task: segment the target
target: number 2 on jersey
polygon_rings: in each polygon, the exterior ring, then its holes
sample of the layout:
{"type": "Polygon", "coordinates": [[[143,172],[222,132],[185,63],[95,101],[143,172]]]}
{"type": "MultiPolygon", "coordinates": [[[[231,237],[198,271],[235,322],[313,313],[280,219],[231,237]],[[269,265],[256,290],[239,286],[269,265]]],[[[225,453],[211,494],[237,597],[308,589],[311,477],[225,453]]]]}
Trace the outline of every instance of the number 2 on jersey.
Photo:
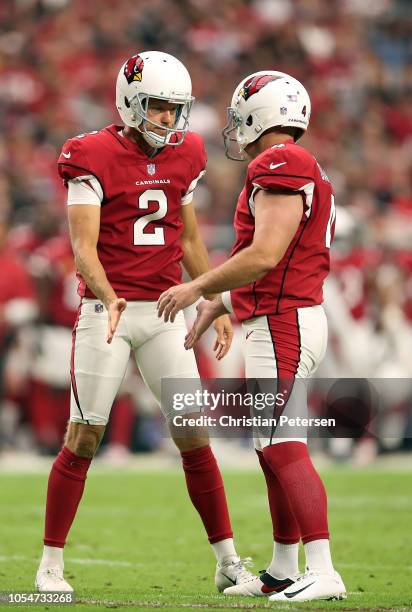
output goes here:
{"type": "Polygon", "coordinates": [[[142,210],[147,210],[149,206],[149,202],[157,202],[159,206],[158,210],[143,216],[136,220],[134,224],[134,240],[133,244],[136,246],[165,245],[164,228],[157,227],[152,231],[144,231],[146,227],[151,221],[155,221],[164,218],[167,212],[167,198],[164,190],[148,189],[141,194],[138,199],[138,207],[142,210]]]}

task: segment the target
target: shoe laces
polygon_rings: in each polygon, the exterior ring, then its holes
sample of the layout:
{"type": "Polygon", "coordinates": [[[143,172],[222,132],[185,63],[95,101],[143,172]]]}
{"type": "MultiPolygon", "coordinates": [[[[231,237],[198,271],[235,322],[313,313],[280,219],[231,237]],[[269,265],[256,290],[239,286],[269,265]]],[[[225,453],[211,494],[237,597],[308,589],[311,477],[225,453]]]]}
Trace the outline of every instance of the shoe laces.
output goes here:
{"type": "Polygon", "coordinates": [[[233,564],[233,566],[237,571],[238,569],[236,577],[238,583],[242,582],[247,582],[255,579],[257,577],[251,573],[248,568],[253,567],[253,562],[251,557],[246,557],[233,564]]]}
{"type": "Polygon", "coordinates": [[[310,570],[307,568],[306,568],[304,573],[301,574],[297,577],[295,582],[301,581],[308,577],[316,577],[322,574],[322,573],[316,570],[310,570]]]}

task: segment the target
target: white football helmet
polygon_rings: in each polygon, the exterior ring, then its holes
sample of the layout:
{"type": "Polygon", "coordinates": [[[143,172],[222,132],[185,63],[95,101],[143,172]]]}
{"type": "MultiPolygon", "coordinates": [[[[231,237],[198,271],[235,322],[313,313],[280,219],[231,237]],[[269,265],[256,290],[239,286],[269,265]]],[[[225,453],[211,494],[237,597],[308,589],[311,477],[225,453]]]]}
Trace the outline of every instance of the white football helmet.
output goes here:
{"type": "Polygon", "coordinates": [[[243,152],[245,147],[256,140],[269,128],[290,126],[298,128],[296,141],[308,127],[311,111],[311,104],[309,96],[306,90],[300,82],[291,76],[281,72],[268,70],[254,73],[245,78],[237,87],[233,95],[231,105],[227,111],[227,124],[222,132],[224,141],[226,155],[231,159],[242,161],[247,159],[243,152]],[[230,148],[231,142],[236,142],[239,149],[237,156],[231,153],[230,148]]]}
{"type": "Polygon", "coordinates": [[[140,52],[128,59],[122,66],[117,77],[116,90],[116,106],[121,118],[125,125],[138,129],[151,147],[160,148],[166,145],[178,145],[182,143],[188,128],[189,115],[194,99],[191,93],[192,88],[190,75],[184,65],[176,58],[169,54],[157,51],[140,52]],[[151,124],[166,130],[165,135],[160,135],[150,130],[150,126],[147,125],[147,111],[150,98],[155,98],[179,105],[177,109],[175,123],[172,128],[166,128],[162,125],[151,122],[151,124]],[[170,139],[175,134],[177,138],[170,139]]]}

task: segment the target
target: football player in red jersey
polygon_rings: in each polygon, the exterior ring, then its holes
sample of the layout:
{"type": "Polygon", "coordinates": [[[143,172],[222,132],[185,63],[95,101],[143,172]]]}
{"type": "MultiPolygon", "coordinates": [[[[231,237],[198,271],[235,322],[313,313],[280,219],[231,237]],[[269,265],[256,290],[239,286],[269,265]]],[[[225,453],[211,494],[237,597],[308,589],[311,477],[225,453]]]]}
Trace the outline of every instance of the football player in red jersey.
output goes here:
{"type": "MultiPolygon", "coordinates": [[[[197,319],[186,340],[185,347],[190,348],[215,318],[226,312],[233,312],[244,328],[245,344],[246,378],[272,380],[277,388],[289,390],[284,415],[295,407],[299,414],[305,414],[307,400],[299,398],[299,386],[294,379],[311,377],[324,356],[327,339],[327,322],[322,306],[322,286],[329,269],[329,251],[333,237],[335,212],[334,198],[329,180],[312,155],[295,143],[308,127],[311,108],[309,96],[300,82],[282,73],[266,71],[250,75],[236,87],[228,114],[228,124],[223,132],[228,156],[234,158],[230,151],[230,139],[237,141],[241,159],[250,158],[245,185],[239,197],[235,214],[236,242],[229,260],[190,283],[171,288],[161,296],[158,305],[160,316],[173,321],[178,311],[208,292],[225,292],[212,302],[199,304],[197,319]]],[[[229,595],[269,596],[271,601],[300,601],[346,597],[345,588],[339,575],[334,571],[330,552],[325,488],[309,457],[305,433],[285,438],[277,428],[267,437],[255,437],[256,451],[266,479],[275,542],[273,557],[265,574],[224,590],[229,595]],[[304,544],[307,572],[298,578],[298,547],[301,539],[304,544]]]]}
{"type": "MultiPolygon", "coordinates": [[[[72,587],[63,578],[63,548],[82,495],[88,469],[104,432],[114,398],[124,376],[131,349],[144,379],[168,419],[171,407],[161,402],[161,379],[191,378],[198,389],[200,382],[193,352],[185,352],[183,344],[187,331],[182,313],[175,326],[162,322],[157,316],[156,301],[166,288],[181,281],[181,262],[193,279],[208,269],[207,252],[199,234],[192,199],[196,184],[205,171],[206,156],[202,138],[188,131],[188,118],[193,101],[190,76],[181,62],[171,55],[154,51],[136,54],[121,67],[116,84],[116,105],[125,126],[112,125],[102,130],[70,139],[65,144],[59,159],[59,171],[68,189],[68,212],[71,240],[78,272],[81,301],[74,329],[71,362],[72,386],[70,420],[63,448],[54,463],[49,478],[46,509],[44,552],[36,578],[36,587],[42,591],[71,591],[72,587]]],[[[181,455],[189,495],[202,520],[217,559],[216,585],[220,591],[251,576],[236,553],[221,475],[210,447],[207,429],[199,428],[182,432],[170,429],[181,455]]],[[[222,358],[229,350],[232,334],[228,314],[217,322],[216,357],[222,358]]]]}

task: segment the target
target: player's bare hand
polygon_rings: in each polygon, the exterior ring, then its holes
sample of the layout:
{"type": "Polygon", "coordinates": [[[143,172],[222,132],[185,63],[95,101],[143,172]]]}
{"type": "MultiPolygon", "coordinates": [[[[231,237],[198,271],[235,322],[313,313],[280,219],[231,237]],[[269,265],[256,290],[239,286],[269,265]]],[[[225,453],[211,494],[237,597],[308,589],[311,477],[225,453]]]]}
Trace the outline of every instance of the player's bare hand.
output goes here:
{"type": "Polygon", "coordinates": [[[197,305],[197,317],[191,328],[185,338],[184,346],[187,351],[192,348],[203,334],[210,326],[218,315],[214,313],[216,312],[212,301],[203,301],[197,305]]]}
{"type": "Polygon", "coordinates": [[[127,301],[123,298],[117,298],[111,301],[107,307],[108,311],[108,327],[107,342],[109,345],[112,341],[122,313],[127,307],[127,301]]]}
{"type": "Polygon", "coordinates": [[[221,360],[228,353],[230,349],[233,337],[233,330],[232,325],[230,319],[228,315],[223,315],[216,319],[214,323],[214,327],[217,335],[213,350],[215,351],[215,355],[217,360],[221,360]]]}
{"type": "Polygon", "coordinates": [[[157,305],[159,319],[163,315],[165,323],[169,321],[174,322],[177,313],[197,301],[201,295],[201,291],[197,287],[194,281],[172,287],[160,295],[157,305]]]}
{"type": "MultiPolygon", "coordinates": [[[[187,350],[192,348],[203,334],[219,316],[223,319],[222,315],[227,312],[220,298],[218,298],[212,301],[202,301],[197,307],[197,317],[192,327],[186,336],[184,345],[187,350]]],[[[224,354],[229,350],[233,335],[233,333],[230,335],[229,344],[225,338],[225,330],[223,330],[220,347],[227,348],[224,354]],[[222,346],[224,342],[225,346],[222,346]]],[[[226,334],[229,329],[225,326],[226,334]]],[[[218,346],[216,342],[215,347],[218,346]]]]}

